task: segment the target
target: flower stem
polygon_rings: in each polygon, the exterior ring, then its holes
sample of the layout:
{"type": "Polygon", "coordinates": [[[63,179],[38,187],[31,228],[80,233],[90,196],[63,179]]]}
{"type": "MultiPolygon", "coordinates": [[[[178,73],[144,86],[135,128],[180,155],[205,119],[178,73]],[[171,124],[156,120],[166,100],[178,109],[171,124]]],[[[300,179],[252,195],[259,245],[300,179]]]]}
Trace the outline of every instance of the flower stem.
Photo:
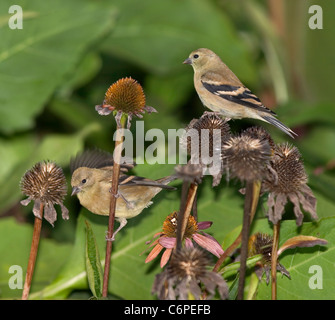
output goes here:
{"type": "MultiPolygon", "coordinates": [[[[241,243],[242,235],[242,231],[241,231],[237,238],[234,241],[224,252],[220,257],[216,263],[213,269],[214,272],[218,272],[220,267],[226,258],[232,254],[240,244],[241,243]]],[[[253,187],[253,197],[251,206],[250,217],[250,226],[252,222],[256,211],[259,198],[261,183],[260,181],[255,181],[253,187]]]]}
{"type": "Polygon", "coordinates": [[[272,300],[277,300],[277,276],[276,278],[277,272],[277,259],[278,255],[277,255],[279,244],[280,223],[280,221],[275,224],[274,223],[273,234],[273,244],[271,256],[271,296],[272,300]]]}
{"type": "MultiPolygon", "coordinates": [[[[107,235],[107,239],[112,239],[113,235],[115,216],[116,203],[117,199],[118,191],[118,184],[120,171],[120,167],[122,147],[124,137],[123,132],[126,122],[126,117],[122,117],[119,124],[117,120],[117,127],[114,153],[113,157],[114,161],[113,166],[113,171],[111,191],[111,197],[109,214],[109,218],[107,235]]],[[[103,282],[102,296],[107,298],[108,292],[108,287],[110,267],[112,248],[112,241],[107,241],[106,245],[105,264],[103,282]]]]}
{"type": "Polygon", "coordinates": [[[246,268],[246,263],[248,255],[248,244],[251,221],[256,210],[257,205],[259,197],[259,193],[260,181],[246,181],[246,191],[244,207],[243,224],[242,228],[241,245],[240,265],[239,278],[238,292],[237,297],[238,300],[243,300],[244,296],[244,288],[246,272],[247,266],[246,268]]]}
{"type": "Polygon", "coordinates": [[[38,249],[41,231],[43,214],[43,207],[44,207],[43,203],[40,203],[40,218],[36,217],[35,216],[31,248],[28,263],[25,281],[22,296],[22,300],[27,300],[28,298],[31,286],[32,279],[34,271],[35,265],[38,249]]]}
{"type": "Polygon", "coordinates": [[[182,241],[190,214],[193,207],[194,202],[198,186],[196,183],[191,183],[188,189],[188,193],[186,193],[187,187],[188,182],[184,181],[183,184],[182,191],[182,195],[180,209],[178,216],[177,232],[176,237],[177,241],[176,239],[177,244],[176,245],[177,250],[180,250],[182,247],[182,241]]]}

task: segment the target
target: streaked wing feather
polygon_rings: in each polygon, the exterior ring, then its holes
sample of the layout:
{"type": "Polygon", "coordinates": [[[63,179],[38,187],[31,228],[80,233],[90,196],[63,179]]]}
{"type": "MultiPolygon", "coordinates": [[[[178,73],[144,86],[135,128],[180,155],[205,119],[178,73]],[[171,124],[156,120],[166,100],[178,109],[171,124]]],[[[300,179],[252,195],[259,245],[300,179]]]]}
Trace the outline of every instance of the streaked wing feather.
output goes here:
{"type": "Polygon", "coordinates": [[[275,113],[271,110],[265,107],[257,96],[252,93],[248,88],[239,86],[235,86],[224,84],[218,84],[213,81],[211,82],[202,80],[202,83],[205,89],[206,89],[211,93],[216,95],[228,101],[230,101],[246,107],[260,110],[264,112],[269,113],[274,115],[275,113]]]}

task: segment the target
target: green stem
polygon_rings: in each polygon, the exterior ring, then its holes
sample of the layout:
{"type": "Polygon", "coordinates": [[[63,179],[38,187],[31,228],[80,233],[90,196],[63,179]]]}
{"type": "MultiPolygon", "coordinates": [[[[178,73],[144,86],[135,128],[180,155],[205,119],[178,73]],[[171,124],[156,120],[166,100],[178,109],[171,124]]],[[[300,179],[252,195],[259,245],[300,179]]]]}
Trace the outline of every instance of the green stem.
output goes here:
{"type": "Polygon", "coordinates": [[[273,232],[273,244],[271,256],[271,296],[272,300],[277,300],[277,261],[278,255],[277,255],[279,244],[280,223],[280,220],[278,223],[274,225],[273,232]]]}

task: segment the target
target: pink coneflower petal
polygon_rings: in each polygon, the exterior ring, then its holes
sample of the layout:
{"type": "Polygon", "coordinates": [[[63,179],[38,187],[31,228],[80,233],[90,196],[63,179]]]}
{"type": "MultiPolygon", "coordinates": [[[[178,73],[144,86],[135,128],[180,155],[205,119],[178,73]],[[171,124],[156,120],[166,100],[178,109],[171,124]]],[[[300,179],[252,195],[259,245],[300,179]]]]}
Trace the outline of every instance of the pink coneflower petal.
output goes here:
{"type": "Polygon", "coordinates": [[[194,246],[191,239],[187,238],[185,238],[185,247],[188,248],[193,248],[194,246]]]}
{"type": "Polygon", "coordinates": [[[195,242],[202,247],[213,254],[218,257],[223,254],[224,251],[223,250],[219,243],[211,237],[207,235],[198,234],[194,234],[193,237],[192,237],[195,242]]]}
{"type": "Polygon", "coordinates": [[[158,241],[160,245],[161,245],[165,248],[170,249],[175,247],[176,242],[176,238],[164,236],[162,236],[158,241]]]}
{"type": "Polygon", "coordinates": [[[212,223],[211,221],[201,221],[203,222],[198,222],[197,225],[199,230],[203,230],[208,228],[211,227],[212,223]]]}
{"type": "Polygon", "coordinates": [[[155,258],[157,257],[157,256],[161,251],[164,247],[158,243],[152,250],[147,257],[145,261],[145,263],[147,263],[151,261],[155,258]]]}
{"type": "Polygon", "coordinates": [[[170,257],[172,252],[172,248],[170,249],[166,249],[162,256],[160,263],[161,268],[163,268],[166,264],[168,261],[170,257]]]}

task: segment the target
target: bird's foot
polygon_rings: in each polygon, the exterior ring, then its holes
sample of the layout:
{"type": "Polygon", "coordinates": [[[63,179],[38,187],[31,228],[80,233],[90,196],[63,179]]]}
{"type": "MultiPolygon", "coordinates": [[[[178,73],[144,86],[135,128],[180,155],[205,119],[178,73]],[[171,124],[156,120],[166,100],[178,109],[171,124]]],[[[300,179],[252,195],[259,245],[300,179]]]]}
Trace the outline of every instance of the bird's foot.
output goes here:
{"type": "Polygon", "coordinates": [[[110,232],[106,231],[106,233],[105,240],[108,241],[113,242],[115,239],[115,233],[111,236],[113,237],[109,237],[108,234],[110,232]]]}
{"type": "Polygon", "coordinates": [[[113,232],[112,236],[111,238],[108,231],[106,231],[106,233],[105,240],[108,241],[114,241],[115,239],[116,234],[127,224],[127,220],[124,218],[117,218],[117,219],[120,223],[119,227],[113,232]]]}

